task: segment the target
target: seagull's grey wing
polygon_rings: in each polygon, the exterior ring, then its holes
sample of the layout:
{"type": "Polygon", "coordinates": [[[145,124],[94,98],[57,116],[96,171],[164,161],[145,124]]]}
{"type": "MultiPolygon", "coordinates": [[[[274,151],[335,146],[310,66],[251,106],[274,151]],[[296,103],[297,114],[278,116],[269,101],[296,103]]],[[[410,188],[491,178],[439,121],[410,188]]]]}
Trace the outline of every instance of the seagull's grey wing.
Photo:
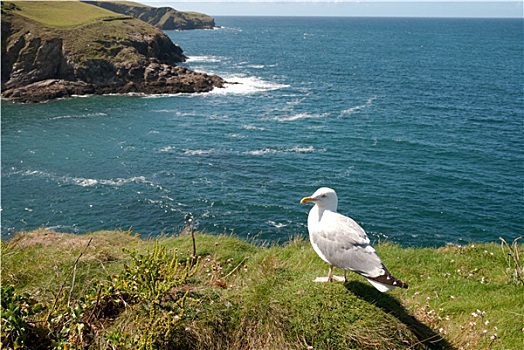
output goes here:
{"type": "Polygon", "coordinates": [[[363,229],[352,219],[335,212],[325,211],[317,228],[317,234],[315,234],[315,242],[319,249],[330,263],[342,269],[354,271],[366,277],[375,277],[383,275],[386,270],[381,260],[374,249],[370,244],[369,238],[363,229]]]}

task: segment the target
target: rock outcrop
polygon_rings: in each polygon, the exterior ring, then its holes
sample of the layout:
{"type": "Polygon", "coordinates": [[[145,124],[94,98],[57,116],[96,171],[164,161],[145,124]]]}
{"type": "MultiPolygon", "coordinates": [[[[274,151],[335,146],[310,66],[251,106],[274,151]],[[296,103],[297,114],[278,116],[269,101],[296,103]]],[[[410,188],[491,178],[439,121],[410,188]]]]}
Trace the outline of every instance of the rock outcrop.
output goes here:
{"type": "Polygon", "coordinates": [[[165,30],[178,30],[201,29],[211,29],[215,27],[215,23],[213,18],[207,15],[195,12],[186,12],[178,11],[170,7],[161,7],[157,8],[131,2],[89,1],[83,1],[86,3],[101,7],[117,13],[128,15],[146,22],[158,28],[165,30]]]}
{"type": "MultiPolygon", "coordinates": [[[[217,76],[194,72],[182,66],[177,65],[185,60],[182,49],[176,45],[160,30],[139,20],[125,17],[106,18],[70,28],[59,28],[46,26],[18,13],[16,2],[10,3],[2,2],[2,57],[1,88],[3,97],[20,102],[37,102],[74,95],[140,92],[146,94],[207,92],[216,87],[223,87],[224,80],[217,76]]],[[[78,2],[83,6],[91,6],[78,2]]]]}

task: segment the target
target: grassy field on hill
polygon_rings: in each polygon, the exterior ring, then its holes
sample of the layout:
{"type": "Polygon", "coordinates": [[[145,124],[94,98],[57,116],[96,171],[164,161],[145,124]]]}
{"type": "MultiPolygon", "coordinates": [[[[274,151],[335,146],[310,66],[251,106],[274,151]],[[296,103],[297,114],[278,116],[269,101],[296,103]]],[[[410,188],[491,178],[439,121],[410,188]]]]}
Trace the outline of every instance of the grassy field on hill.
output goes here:
{"type": "Polygon", "coordinates": [[[407,290],[398,289],[386,294],[377,291],[358,275],[351,273],[347,283],[316,284],[311,279],[327,274],[327,266],[315,254],[308,241],[299,238],[281,246],[261,246],[227,235],[195,234],[195,245],[190,234],[144,240],[129,232],[109,231],[75,235],[39,230],[20,234],[2,243],[2,348],[24,343],[35,349],[53,346],[57,348],[128,349],[498,349],[521,349],[524,342],[524,285],[518,245],[482,244],[436,248],[404,248],[388,243],[379,244],[376,248],[391,272],[411,285],[407,290]]]}
{"type": "Polygon", "coordinates": [[[76,1],[14,1],[7,3],[12,3],[18,8],[17,13],[35,21],[47,27],[56,28],[63,28],[79,26],[103,19],[108,19],[125,18],[127,17],[101,8],[76,1]]]}

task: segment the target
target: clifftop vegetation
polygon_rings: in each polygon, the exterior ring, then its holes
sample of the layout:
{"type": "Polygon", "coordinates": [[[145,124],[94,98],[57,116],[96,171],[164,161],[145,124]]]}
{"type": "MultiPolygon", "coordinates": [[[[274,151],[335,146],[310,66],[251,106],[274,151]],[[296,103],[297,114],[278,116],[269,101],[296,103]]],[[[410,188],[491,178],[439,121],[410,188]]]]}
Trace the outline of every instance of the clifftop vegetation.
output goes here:
{"type": "Polygon", "coordinates": [[[215,27],[215,23],[213,18],[204,14],[196,12],[182,12],[169,7],[152,7],[134,2],[126,1],[84,1],[90,4],[110,10],[117,13],[128,15],[141,20],[163,30],[176,30],[199,29],[211,29],[215,27]]]}
{"type": "Polygon", "coordinates": [[[311,279],[326,274],[327,266],[316,256],[308,241],[296,239],[283,246],[258,246],[231,236],[196,234],[194,242],[186,229],[177,237],[141,239],[129,232],[112,231],[73,235],[41,230],[16,235],[8,241],[2,241],[2,349],[15,348],[16,344],[36,349],[53,347],[75,349],[386,349],[484,349],[518,350],[522,346],[524,318],[523,272],[517,244],[487,244],[434,248],[403,248],[390,244],[378,244],[377,250],[385,262],[403,279],[410,283],[410,289],[398,289],[385,294],[378,292],[357,274],[348,274],[348,283],[316,284],[311,279]]]}
{"type": "Polygon", "coordinates": [[[122,15],[104,9],[73,1],[46,1],[42,2],[30,1],[24,1],[8,2],[2,1],[2,14],[7,13],[14,13],[32,20],[46,27],[55,28],[68,28],[82,25],[101,20],[122,19],[129,17],[122,15]]]}

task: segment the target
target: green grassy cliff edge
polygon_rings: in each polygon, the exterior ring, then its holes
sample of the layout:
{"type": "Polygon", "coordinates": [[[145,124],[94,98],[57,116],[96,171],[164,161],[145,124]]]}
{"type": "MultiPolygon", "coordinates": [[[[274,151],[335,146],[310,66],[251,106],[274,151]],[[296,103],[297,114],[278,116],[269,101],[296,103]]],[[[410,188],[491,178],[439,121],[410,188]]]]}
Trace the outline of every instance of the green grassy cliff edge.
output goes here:
{"type": "Polygon", "coordinates": [[[385,295],[377,291],[358,275],[351,273],[347,283],[316,284],[311,279],[327,273],[327,266],[315,254],[308,241],[299,238],[280,246],[261,246],[227,235],[195,234],[195,245],[190,234],[182,233],[174,237],[143,239],[129,232],[108,231],[77,235],[38,230],[19,234],[7,241],[2,241],[2,349],[14,348],[16,343],[34,349],[54,347],[68,349],[424,349],[522,349],[524,337],[524,296],[523,273],[517,244],[475,244],[434,248],[404,248],[388,243],[379,244],[376,248],[389,269],[411,286],[406,290],[397,289],[385,295]]]}

